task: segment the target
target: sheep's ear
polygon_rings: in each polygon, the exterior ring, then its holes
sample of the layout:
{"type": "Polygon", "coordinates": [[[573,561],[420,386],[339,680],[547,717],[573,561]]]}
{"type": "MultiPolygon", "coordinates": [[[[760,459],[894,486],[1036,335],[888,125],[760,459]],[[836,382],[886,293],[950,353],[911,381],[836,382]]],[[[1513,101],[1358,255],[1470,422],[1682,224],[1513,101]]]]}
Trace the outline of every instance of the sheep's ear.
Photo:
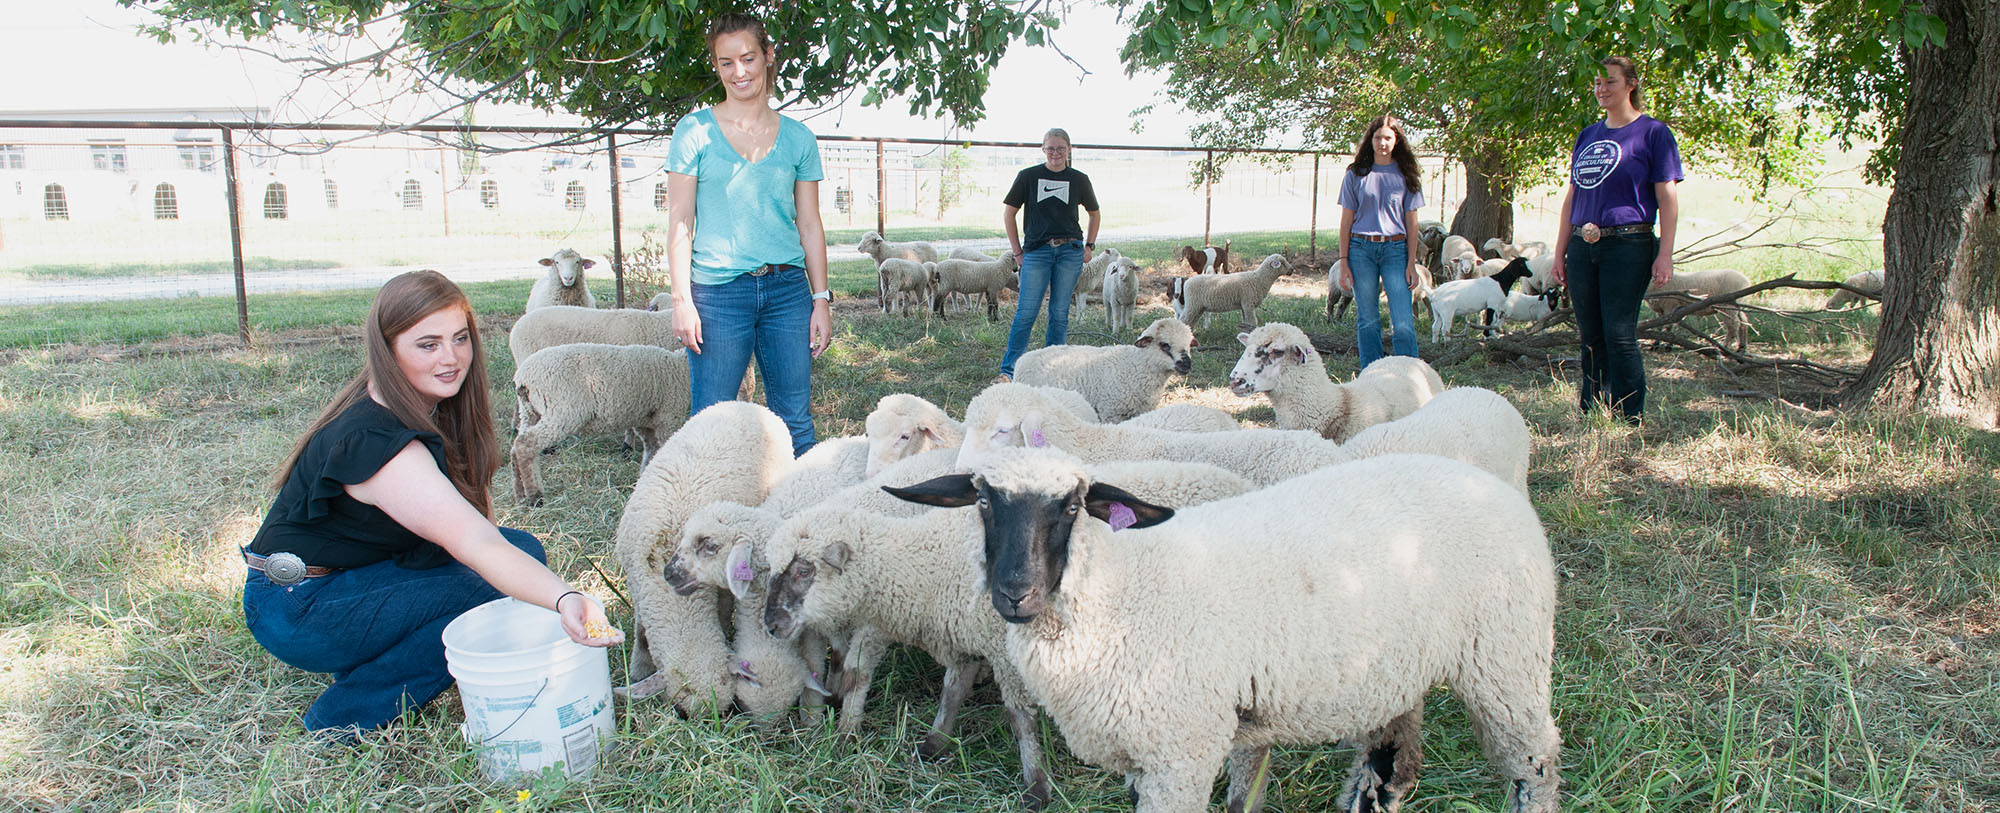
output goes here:
{"type": "Polygon", "coordinates": [[[845,543],[836,541],[828,545],[819,555],[822,562],[834,573],[839,573],[843,572],[848,563],[851,552],[845,543]]]}
{"type": "Polygon", "coordinates": [[[977,491],[971,474],[949,474],[904,487],[882,486],[884,491],[900,499],[915,503],[951,508],[972,505],[977,501],[977,491]]]}
{"type": "Polygon", "coordinates": [[[1200,346],[1197,338],[1190,336],[1189,343],[1189,348],[1191,349],[1200,346]]]}
{"type": "Polygon", "coordinates": [[[1143,348],[1151,346],[1155,342],[1155,337],[1148,335],[1143,335],[1134,342],[1134,346],[1143,348]]]}
{"type": "Polygon", "coordinates": [[[1044,448],[1050,445],[1043,431],[1041,415],[1039,413],[1024,416],[1020,424],[1021,443],[1032,448],[1044,448]]]}
{"type": "Polygon", "coordinates": [[[585,259],[580,262],[581,268],[587,269],[592,268],[596,265],[595,260],[585,259]]]}
{"type": "Polygon", "coordinates": [[[755,573],[752,561],[752,547],[749,542],[739,542],[732,549],[725,562],[725,570],[731,593],[739,600],[745,598],[754,579],[755,573]]]}
{"type": "Polygon", "coordinates": [[[1291,347],[1290,353],[1294,363],[1303,364],[1307,361],[1307,353],[1303,347],[1291,347]]]}
{"type": "Polygon", "coordinates": [[[1247,347],[1250,345],[1250,335],[1246,332],[1239,332],[1236,337],[1240,343],[1247,347]]]}
{"type": "Polygon", "coordinates": [[[1092,483],[1085,496],[1085,509],[1091,515],[1112,525],[1115,530],[1150,527],[1166,521],[1174,515],[1174,509],[1147,502],[1118,487],[1102,483],[1092,483]]]}
{"type": "Polygon", "coordinates": [[[545,266],[549,266],[553,265],[553,260],[550,258],[543,258],[538,261],[540,265],[545,266]]]}

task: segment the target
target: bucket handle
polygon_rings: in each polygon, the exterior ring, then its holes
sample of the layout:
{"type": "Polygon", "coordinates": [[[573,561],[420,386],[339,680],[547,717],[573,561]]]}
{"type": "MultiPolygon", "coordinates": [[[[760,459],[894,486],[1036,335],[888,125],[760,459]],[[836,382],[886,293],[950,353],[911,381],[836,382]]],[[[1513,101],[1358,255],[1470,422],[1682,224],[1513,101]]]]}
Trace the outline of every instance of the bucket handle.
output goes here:
{"type": "Polygon", "coordinates": [[[550,678],[545,678],[541,686],[516,718],[505,727],[477,743],[482,746],[490,744],[508,731],[522,719],[524,718],[528,710],[532,709],[535,703],[546,689],[550,682],[550,678]]]}

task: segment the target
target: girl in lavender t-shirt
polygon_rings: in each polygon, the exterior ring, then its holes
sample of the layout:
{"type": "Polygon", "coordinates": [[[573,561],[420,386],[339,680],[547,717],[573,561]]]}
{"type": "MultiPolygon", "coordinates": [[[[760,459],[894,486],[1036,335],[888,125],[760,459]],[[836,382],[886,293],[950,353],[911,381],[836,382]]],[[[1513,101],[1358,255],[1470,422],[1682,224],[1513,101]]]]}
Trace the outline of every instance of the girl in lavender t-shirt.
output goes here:
{"type": "Polygon", "coordinates": [[[1580,408],[1601,404],[1629,422],[1637,423],[1645,408],[1646,383],[1636,332],[1637,314],[1649,283],[1660,284],[1670,279],[1678,205],[1675,184],[1684,178],[1676,140],[1665,123],[1642,114],[1643,100],[1635,65],[1623,56],[1604,59],[1603,72],[1595,81],[1594,96],[1607,117],[1583,129],[1573,151],[1569,185],[1562,206],[1562,227],[1558,232],[1552,271],[1555,282],[1566,285],[1574,308],[1581,344],[1580,408]]]}
{"type": "Polygon", "coordinates": [[[1417,161],[1401,119],[1385,115],[1373,120],[1357,146],[1355,159],[1344,176],[1339,195],[1341,247],[1333,268],[1340,286],[1353,294],[1357,310],[1357,356],[1361,370],[1382,356],[1379,302],[1387,294],[1391,323],[1391,349],[1394,355],[1418,357],[1418,351],[1410,291],[1417,285],[1416,258],[1421,256],[1416,213],[1424,204],[1417,161]]]}

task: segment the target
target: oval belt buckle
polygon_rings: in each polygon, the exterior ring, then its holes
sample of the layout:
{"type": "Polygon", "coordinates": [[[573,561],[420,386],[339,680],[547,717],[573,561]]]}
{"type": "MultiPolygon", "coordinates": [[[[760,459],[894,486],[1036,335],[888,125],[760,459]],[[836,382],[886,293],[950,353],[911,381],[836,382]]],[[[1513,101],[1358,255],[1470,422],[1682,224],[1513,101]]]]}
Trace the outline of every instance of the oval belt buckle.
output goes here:
{"type": "Polygon", "coordinates": [[[1596,223],[1586,223],[1581,227],[1580,234],[1587,243],[1593,244],[1599,241],[1602,235],[1602,229],[1596,223]]]}
{"type": "Polygon", "coordinates": [[[271,583],[281,586],[288,586],[303,581],[306,577],[307,567],[301,558],[291,552],[278,552],[265,557],[264,571],[271,583]]]}

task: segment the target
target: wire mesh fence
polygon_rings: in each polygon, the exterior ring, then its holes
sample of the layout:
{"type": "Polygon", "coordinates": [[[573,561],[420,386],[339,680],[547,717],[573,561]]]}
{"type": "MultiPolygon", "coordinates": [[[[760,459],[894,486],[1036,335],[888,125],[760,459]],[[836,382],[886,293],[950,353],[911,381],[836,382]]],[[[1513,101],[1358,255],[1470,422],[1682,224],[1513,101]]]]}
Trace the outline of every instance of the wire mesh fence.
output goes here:
{"type": "MultiPolygon", "coordinates": [[[[446,127],[369,136],[355,128],[201,123],[0,121],[0,346],[16,347],[89,341],[73,311],[106,302],[141,313],[161,336],[278,330],[310,309],[296,293],[363,295],[401,271],[434,267],[462,284],[535,278],[545,271],[536,261],[565,246],[600,261],[594,280],[602,305],[644,299],[623,275],[627,258],[648,236],[663,235],[668,216],[665,161],[670,133],[446,127]]],[[[1325,245],[1339,217],[1335,199],[1347,156],[1296,151],[1240,151],[1080,143],[1071,161],[1092,179],[1104,215],[1099,243],[1165,239],[1197,246],[1255,232],[1300,232],[1325,245]]],[[[822,137],[821,209],[834,265],[867,262],[852,249],[864,232],[995,250],[1005,247],[1000,203],[1018,170],[1043,160],[1037,144],[822,137]]],[[[1462,196],[1462,175],[1441,159],[1424,160],[1428,217],[1444,217],[1462,196]]]]}

